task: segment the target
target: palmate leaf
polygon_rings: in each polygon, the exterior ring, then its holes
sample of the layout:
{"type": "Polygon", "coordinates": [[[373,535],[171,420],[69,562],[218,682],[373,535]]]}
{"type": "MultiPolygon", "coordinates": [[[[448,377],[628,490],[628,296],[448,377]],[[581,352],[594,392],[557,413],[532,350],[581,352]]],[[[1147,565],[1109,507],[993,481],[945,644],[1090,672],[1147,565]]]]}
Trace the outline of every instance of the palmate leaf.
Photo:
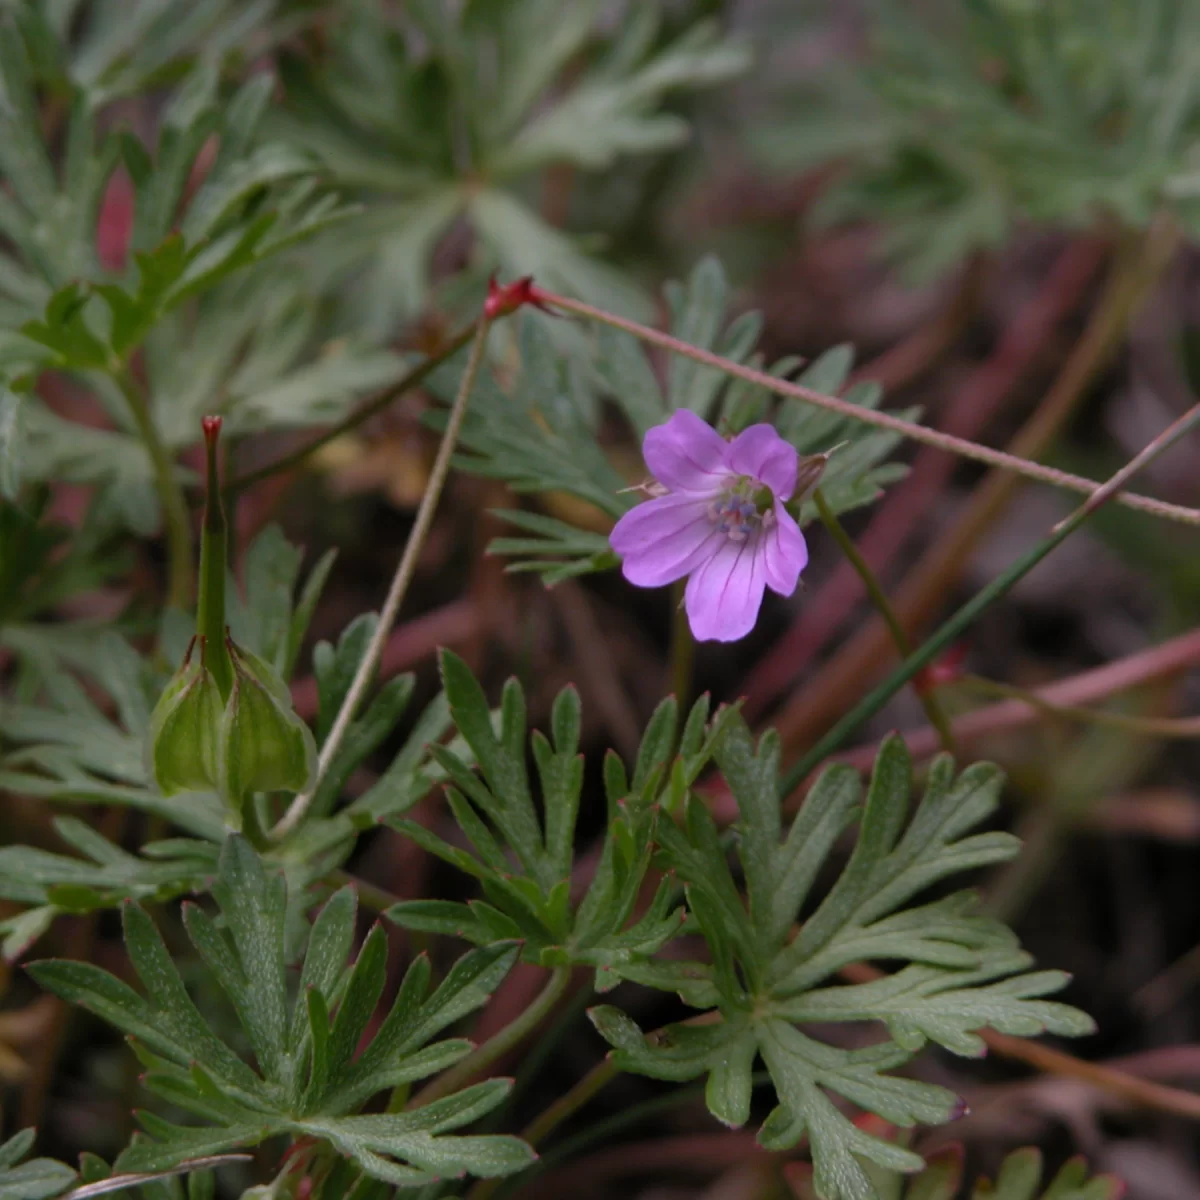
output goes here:
{"type": "Polygon", "coordinates": [[[773,105],[750,138],[768,164],[790,172],[836,159],[844,166],[817,211],[818,220],[864,220],[883,228],[883,244],[917,278],[928,278],[1006,240],[1017,222],[1074,228],[1110,218],[1129,228],[1145,228],[1165,207],[1193,229],[1200,216],[1196,148],[1200,140],[1200,94],[1193,65],[1200,46],[1200,14],[1189,0],[1064,0],[1052,7],[994,0],[915,7],[900,0],[872,0],[864,32],[867,51],[857,63],[820,64],[798,76],[779,29],[801,5],[776,5],[770,17],[775,43],[781,47],[773,105]]]}
{"type": "Polygon", "coordinates": [[[447,798],[471,850],[452,846],[419,824],[396,820],[393,826],[432,853],[479,880],[485,898],[464,904],[446,901],[413,901],[394,905],[385,915],[405,927],[457,936],[484,946],[498,938],[522,939],[524,959],[544,966],[583,965],[594,967],[602,991],[631,975],[680,929],[683,915],[665,882],[644,916],[628,924],[649,864],[660,808],[674,808],[707,762],[730,710],[723,710],[709,723],[707,698],[698,702],[685,722],[674,756],[679,711],[673,698],[661,703],[647,728],[632,779],[614,753],[605,760],[604,776],[608,805],[608,829],[599,865],[586,896],[576,905],[569,898],[575,827],[583,779],[583,759],[578,753],[581,709],[574,688],[563,689],[552,706],[550,739],[535,731],[530,738],[541,794],[540,813],[526,770],[526,720],[524,695],[515,679],[505,686],[496,727],[481,687],[459,657],[443,650],[440,664],[451,718],[478,765],[478,774],[455,749],[433,746],[432,755],[448,779],[447,798]]]}
{"type": "Polygon", "coordinates": [[[196,951],[231,1002],[254,1056],[253,1068],[218,1038],[196,1007],[149,916],[134,903],[123,909],[126,946],[144,995],[90,963],[44,960],[29,967],[38,984],[114,1024],[129,1036],[146,1069],[143,1082],[153,1094],[202,1119],[202,1125],[175,1125],[147,1112],[140,1117],[143,1130],[115,1163],[116,1171],[165,1172],[188,1160],[250,1146],[280,1134],[324,1140],[368,1175],[397,1185],[412,1186],[463,1173],[498,1176],[528,1165],[533,1153],[517,1138],[451,1135],[501,1102],[509,1087],[507,1080],[491,1080],[402,1114],[358,1115],[362,1106],[378,1093],[437,1073],[469,1052],[470,1043],[457,1039],[434,1041],[438,1034],[484,1003],[516,958],[517,946],[503,942],[473,951],[459,961],[431,992],[429,963],[419,957],[407,971],[389,1011],[365,1045],[363,1039],[386,983],[386,936],[378,925],[366,939],[352,967],[346,967],[355,931],[356,896],[346,887],[327,901],[310,931],[297,995],[290,999],[287,983],[287,890],[282,875],[271,873],[244,839],[233,835],[222,850],[214,889],[220,920],[194,904],[184,907],[185,926],[196,951]]]}
{"type": "MultiPolygon", "coordinates": [[[[899,435],[791,398],[778,407],[768,393],[678,354],[670,360],[665,385],[659,380],[643,347],[632,335],[599,326],[592,373],[556,350],[541,323],[530,318],[521,325],[519,374],[505,390],[487,378],[478,380],[460,437],[460,468],[503,481],[517,494],[563,491],[589,503],[614,522],[638,502],[626,479],[612,465],[598,439],[603,400],[611,400],[627,420],[639,442],[649,429],[666,421],[677,408],[688,407],[725,432],[734,433],[757,421],[770,421],[803,456],[835,449],[820,482],[830,508],[839,514],[875,502],[887,485],[903,477],[907,467],[887,460],[900,441],[899,435]]],[[[746,313],[727,324],[728,283],[717,259],[702,259],[685,286],[671,284],[667,291],[675,337],[741,364],[762,365],[755,348],[763,324],[758,313],[746,313]]],[[[488,551],[511,558],[509,570],[539,573],[547,583],[612,568],[619,562],[602,535],[535,512],[501,510],[499,515],[535,536],[494,539],[488,551]]],[[[853,348],[838,345],[820,356],[797,377],[799,383],[827,394],[842,394],[853,365],[853,348]]],[[[844,398],[869,410],[880,407],[883,390],[875,383],[859,382],[846,389],[844,398]]],[[[429,383],[447,405],[456,391],[461,368],[453,364],[436,373],[429,383]]],[[[800,364],[789,357],[772,366],[771,373],[789,377],[800,364]]],[[[798,508],[801,525],[819,515],[810,499],[798,508]]],[[[894,414],[913,421],[920,410],[907,408],[894,414]]],[[[432,414],[430,423],[443,428],[445,413],[432,414]]]]}
{"type": "Polygon", "coordinates": [[[748,901],[743,902],[712,818],[699,799],[689,800],[684,828],[661,822],[657,834],[665,862],[685,885],[689,908],[708,944],[712,961],[643,975],[642,982],[676,989],[688,1005],[711,1010],[706,1023],[675,1025],[649,1043],[630,1020],[612,1009],[593,1009],[593,1019],[623,1068],[678,1081],[706,1073],[708,1107],[721,1121],[738,1126],[749,1118],[752,1064],[763,1058],[779,1101],[758,1135],[768,1149],[785,1149],[807,1134],[812,1152],[816,1193],[824,1200],[873,1200],[876,1194],[862,1159],[902,1173],[921,1168],[919,1157],[852,1124],[828,1098],[831,1092],[898,1126],[944,1122],[962,1110],[956,1097],[945,1089],[888,1074],[931,1040],[958,1054],[977,1055],[984,1049],[976,1030],[986,1027],[1024,1036],[1045,1032],[1079,1036],[1094,1028],[1085,1013],[1041,998],[1067,982],[1063,972],[1025,972],[1030,962],[1007,927],[977,912],[972,892],[921,901],[917,898],[953,874],[1013,857],[1019,844],[1005,832],[970,833],[996,806],[1002,779],[996,767],[976,763],[957,776],[948,755],[934,761],[922,801],[908,817],[911,765],[904,742],[893,736],[881,747],[862,814],[859,776],[850,767],[832,766],[815,784],[789,831],[783,830],[778,789],[778,739],[770,732],[756,746],[741,717],[734,716],[715,752],[739,808],[736,848],[748,901]],[[863,1049],[849,1050],[817,1040],[797,1026],[845,1021],[879,1021],[891,1038],[863,1049]],[[818,873],[838,838],[858,818],[858,841],[839,879],[816,906],[807,903],[818,873]],[[906,964],[876,982],[846,986],[830,981],[842,967],[872,960],[906,964]]]}
{"type": "MultiPolygon", "coordinates": [[[[132,264],[122,279],[110,279],[97,265],[91,243],[91,226],[84,230],[85,243],[72,263],[43,264],[35,257],[44,219],[33,207],[34,193],[18,195],[27,210],[14,227],[12,240],[41,267],[50,292],[41,315],[22,324],[22,335],[51,353],[49,365],[73,370],[112,369],[139,347],[156,323],[187,299],[215,286],[228,276],[269,257],[347,215],[334,198],[316,191],[315,161],[282,144],[253,145],[273,84],[268,76],[255,77],[225,105],[217,104],[215,73],[201,68],[187,80],[165,113],[154,155],[129,133],[109,136],[97,149],[94,185],[87,195],[93,218],[100,190],[120,159],[134,182],[134,215],[131,231],[132,264]],[[221,147],[194,196],[187,197],[188,180],[205,145],[216,135],[221,147]]],[[[90,112],[83,108],[75,114],[83,129],[79,136],[89,147],[95,139],[90,112]]],[[[68,163],[64,185],[71,183],[68,163]]]]}
{"type": "Polygon", "coordinates": [[[607,170],[619,157],[664,151],[685,141],[690,127],[680,115],[663,111],[669,97],[715,86],[742,73],[751,61],[747,45],[710,22],[695,22],[673,36],[661,33],[662,0],[631,4],[614,37],[601,20],[606,6],[595,0],[488,0],[451,6],[432,0],[407,5],[402,15],[380,0],[361,0],[347,7],[319,57],[294,52],[282,59],[288,106],[274,121],[278,135],[318,156],[340,185],[372,204],[368,220],[320,244],[322,271],[347,284],[346,324],[385,336],[427,300],[433,253],[456,223],[465,223],[476,236],[474,266],[484,277],[493,268],[517,274],[535,273],[544,282],[632,316],[649,317],[651,309],[641,288],[572,235],[544,221],[523,196],[526,177],[560,163],[607,170]]]}

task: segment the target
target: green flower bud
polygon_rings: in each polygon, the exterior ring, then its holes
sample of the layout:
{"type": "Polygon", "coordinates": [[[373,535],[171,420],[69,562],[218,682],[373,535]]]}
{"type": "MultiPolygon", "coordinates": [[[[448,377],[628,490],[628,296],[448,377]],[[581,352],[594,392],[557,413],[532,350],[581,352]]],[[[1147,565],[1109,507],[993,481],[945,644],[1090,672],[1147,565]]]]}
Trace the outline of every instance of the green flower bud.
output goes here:
{"type": "Polygon", "coordinates": [[[314,738],[307,724],[295,713],[287,686],[269,664],[227,639],[226,643],[233,668],[233,686],[221,720],[218,756],[220,789],[227,803],[239,814],[247,796],[256,791],[290,790],[298,793],[308,788],[315,774],[316,750],[314,738]]]}
{"type": "Polygon", "coordinates": [[[217,741],[223,705],[218,687],[206,665],[204,638],[193,638],[181,667],[164,690],[151,715],[148,741],[151,772],[162,794],[168,796],[187,791],[213,790],[217,782],[217,741]],[[200,653],[194,654],[198,642],[200,653]]]}

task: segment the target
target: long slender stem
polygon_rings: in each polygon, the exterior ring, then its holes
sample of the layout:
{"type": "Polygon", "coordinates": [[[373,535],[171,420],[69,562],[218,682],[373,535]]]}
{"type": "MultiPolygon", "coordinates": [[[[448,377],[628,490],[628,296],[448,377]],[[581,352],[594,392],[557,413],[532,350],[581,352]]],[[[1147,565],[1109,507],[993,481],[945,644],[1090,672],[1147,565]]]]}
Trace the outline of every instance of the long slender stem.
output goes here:
{"type": "Polygon", "coordinates": [[[192,604],[193,582],[193,541],[189,508],[182,488],[175,474],[174,464],[154,422],[146,396],[128,371],[122,371],[112,376],[121,391],[152,464],[156,490],[162,510],[168,553],[168,579],[167,602],[169,607],[185,611],[192,604]]]}
{"type": "Polygon", "coordinates": [[[455,334],[446,343],[399,379],[362,404],[341,420],[289,452],[262,466],[238,476],[228,486],[228,493],[234,496],[263,479],[289,469],[298,465],[322,447],[356,428],[384,409],[403,394],[416,388],[437,368],[470,342],[477,332],[481,322],[477,320],[455,334]]]}
{"type": "Polygon", "coordinates": [[[416,569],[418,559],[432,524],[435,511],[449,471],[451,460],[468,405],[475,378],[482,362],[492,320],[484,318],[477,324],[473,344],[433,467],[412,528],[371,639],[319,755],[315,782],[310,790],[296,797],[270,836],[277,842],[297,827],[307,812],[367,692],[388,638],[416,569]]]}
{"type": "MultiPolygon", "coordinates": [[[[880,684],[847,713],[784,775],[780,787],[782,796],[789,796],[818,764],[839,748],[858,727],[880,710],[899,689],[947,648],[993,603],[1000,598],[1082,524],[1096,509],[1086,501],[1064,521],[1056,525],[1044,539],[1031,548],[948,619],[919,649],[909,656],[880,684]]],[[[1153,455],[1139,454],[1135,461],[1142,467],[1155,455],[1160,454],[1195,423],[1198,414],[1193,410],[1152,442],[1153,455]]]]}
{"type": "MultiPolygon", "coordinates": [[[[813,499],[823,523],[859,576],[874,606],[886,623],[901,658],[912,654],[912,646],[909,638],[899,621],[887,596],[874,573],[828,503],[819,487],[813,494],[813,499]]],[[[918,686],[915,691],[931,725],[938,733],[943,749],[951,753],[956,752],[951,725],[939,701],[933,693],[918,686]]]]}
{"type": "Polygon", "coordinates": [[[1076,721],[1081,723],[1109,726],[1132,734],[1150,737],[1176,739],[1194,739],[1200,737],[1200,717],[1145,717],[1074,705],[1055,703],[1030,690],[969,674],[954,684],[988,697],[1016,700],[1039,712],[1076,721]]]}
{"type": "MultiPolygon", "coordinates": [[[[586,1104],[621,1073],[610,1058],[605,1058],[521,1131],[520,1137],[529,1144],[536,1147],[556,1128],[586,1104]]],[[[468,1200],[489,1200],[503,1183],[502,1179],[479,1180],[467,1193],[468,1200]]]]}
{"type": "MultiPolygon", "coordinates": [[[[895,417],[888,412],[872,410],[734,362],[667,334],[578,301],[534,288],[538,301],[621,330],[651,344],[658,346],[778,394],[812,404],[861,422],[889,429],[911,439],[1051,485],[1089,495],[1101,487],[1101,483],[895,417]]],[[[1200,525],[1200,511],[1123,491],[1116,498],[1127,507],[1191,525],[1200,525]]]]}
{"type": "Polygon", "coordinates": [[[442,1098],[464,1087],[504,1055],[524,1041],[551,1013],[571,982],[571,968],[561,965],[552,971],[545,985],[533,1001],[516,1018],[478,1046],[469,1054],[422,1089],[407,1105],[408,1109],[417,1108],[442,1098]]]}

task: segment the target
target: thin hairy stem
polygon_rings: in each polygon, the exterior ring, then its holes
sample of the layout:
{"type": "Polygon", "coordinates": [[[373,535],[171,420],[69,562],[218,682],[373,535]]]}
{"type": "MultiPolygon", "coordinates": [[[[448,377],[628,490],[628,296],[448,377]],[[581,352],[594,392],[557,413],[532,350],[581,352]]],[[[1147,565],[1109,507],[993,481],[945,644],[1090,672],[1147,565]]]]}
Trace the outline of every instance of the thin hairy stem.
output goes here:
{"type": "MultiPolygon", "coordinates": [[[[859,576],[874,606],[887,625],[899,654],[903,657],[910,655],[913,649],[909,638],[899,621],[883,588],[823,495],[819,487],[812,495],[823,523],[859,576]]],[[[952,727],[936,695],[930,690],[914,685],[914,690],[932,727],[938,732],[943,749],[954,754],[955,748],[952,727]]]]}
{"type": "Polygon", "coordinates": [[[233,497],[264,479],[297,466],[324,446],[356,428],[383,410],[402,395],[416,388],[436,369],[471,341],[476,334],[480,324],[478,319],[454,335],[441,347],[394,383],[383,389],[341,420],[297,447],[271,462],[240,475],[228,485],[228,493],[233,497]]]}
{"type": "MultiPolygon", "coordinates": [[[[897,669],[839,720],[784,776],[780,793],[787,797],[804,781],[815,766],[838,749],[851,734],[885,705],[897,691],[959,638],[990,605],[1007,594],[1012,587],[1079,527],[1096,509],[1085,501],[1067,520],[1057,524],[1045,538],[1029,550],[956,612],[916,651],[904,659],[897,669]]],[[[1139,467],[1144,466],[1195,424],[1197,413],[1195,408],[1152,442],[1153,454],[1140,453],[1136,460],[1139,467]]]]}
{"type": "Polygon", "coordinates": [[[112,376],[124,397],[140,438],[151,460],[156,490],[162,510],[167,547],[168,569],[167,606],[186,611],[192,605],[194,582],[194,558],[191,519],[184,491],[176,476],[174,464],[151,415],[148,400],[140,386],[128,371],[121,371],[112,376]]]}
{"type": "MultiPolygon", "coordinates": [[[[803,401],[864,423],[889,429],[906,437],[1015,474],[1086,495],[1096,492],[1101,483],[973,442],[898,418],[887,412],[868,409],[735,362],[685,342],[673,336],[575,300],[534,288],[535,297],[541,302],[621,330],[643,340],[780,395],[803,401]]],[[[1132,493],[1119,492],[1117,500],[1130,508],[1191,525],[1200,525],[1200,511],[1132,493]]]]}
{"type": "Polygon", "coordinates": [[[442,1098],[466,1086],[485,1071],[492,1064],[516,1047],[538,1028],[551,1013],[569,986],[571,975],[570,966],[555,967],[543,988],[535,998],[516,1018],[474,1049],[471,1053],[440,1075],[417,1094],[406,1107],[410,1109],[417,1108],[442,1098]]]}
{"type": "MultiPolygon", "coordinates": [[[[621,1073],[610,1058],[606,1058],[593,1068],[566,1092],[553,1102],[532,1122],[521,1131],[520,1138],[535,1147],[555,1129],[591,1100],[621,1073]]],[[[468,1200],[489,1200],[503,1183],[502,1179],[479,1180],[467,1193],[468,1200]]]]}
{"type": "Polygon", "coordinates": [[[1107,726],[1132,734],[1164,739],[1192,739],[1200,737],[1200,717],[1147,717],[1067,704],[1058,704],[1046,699],[1035,691],[973,675],[967,675],[953,684],[987,697],[1016,700],[1036,711],[1051,716],[1066,718],[1080,723],[1107,726]]]}
{"type": "Polygon", "coordinates": [[[487,338],[492,322],[485,318],[477,324],[473,343],[423,497],[373,634],[319,755],[315,781],[310,790],[296,797],[271,834],[272,840],[278,841],[295,829],[304,818],[367,693],[389,635],[416,570],[418,559],[432,524],[436,508],[446,480],[475,379],[483,359],[487,338]]]}

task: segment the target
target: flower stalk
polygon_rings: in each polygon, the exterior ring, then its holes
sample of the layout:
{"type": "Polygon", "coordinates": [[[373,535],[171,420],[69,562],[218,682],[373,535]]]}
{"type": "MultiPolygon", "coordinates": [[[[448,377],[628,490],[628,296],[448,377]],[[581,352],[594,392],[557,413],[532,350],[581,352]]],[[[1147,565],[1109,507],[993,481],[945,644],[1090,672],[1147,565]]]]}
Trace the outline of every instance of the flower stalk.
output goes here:
{"type": "Polygon", "coordinates": [[[310,787],[296,797],[269,836],[277,843],[298,827],[311,807],[321,783],[344,740],[375,674],[387,640],[416,571],[418,559],[432,525],[434,515],[450,468],[451,460],[466,413],[474,381],[481,366],[492,321],[485,316],[477,323],[470,353],[422,500],[370,641],[318,757],[314,779],[310,787]]]}

